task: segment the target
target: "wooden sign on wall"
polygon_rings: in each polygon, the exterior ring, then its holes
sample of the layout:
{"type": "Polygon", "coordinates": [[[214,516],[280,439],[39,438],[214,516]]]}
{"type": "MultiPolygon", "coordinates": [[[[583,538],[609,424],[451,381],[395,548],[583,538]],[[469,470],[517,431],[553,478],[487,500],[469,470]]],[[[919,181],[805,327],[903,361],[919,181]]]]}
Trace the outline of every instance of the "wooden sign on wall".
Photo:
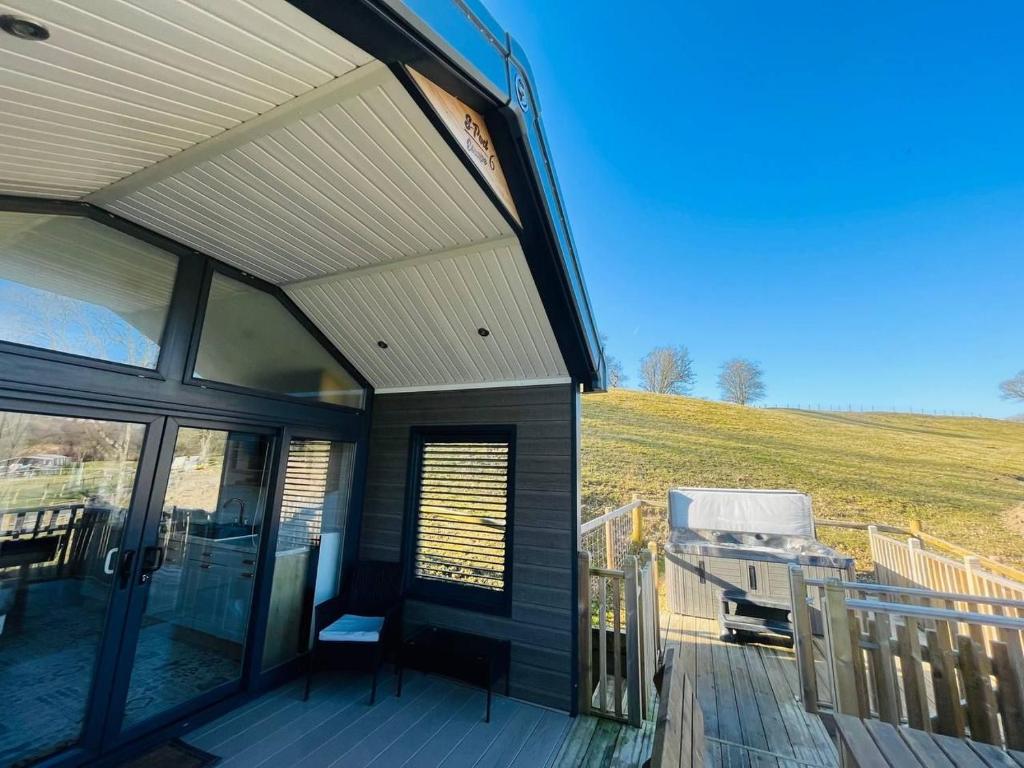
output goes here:
{"type": "Polygon", "coordinates": [[[454,96],[411,68],[407,68],[411,76],[466,155],[479,171],[497,197],[502,201],[517,223],[521,222],[493,143],[483,116],[454,96]]]}

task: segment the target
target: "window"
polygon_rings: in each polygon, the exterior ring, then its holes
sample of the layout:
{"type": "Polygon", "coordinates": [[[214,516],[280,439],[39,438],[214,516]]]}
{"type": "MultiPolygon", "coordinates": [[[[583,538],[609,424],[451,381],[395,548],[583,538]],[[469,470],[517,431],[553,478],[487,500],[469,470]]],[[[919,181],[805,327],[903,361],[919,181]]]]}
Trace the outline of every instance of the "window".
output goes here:
{"type": "Polygon", "coordinates": [[[337,594],[346,522],[351,493],[356,451],[355,445],[350,443],[298,438],[290,441],[283,491],[275,559],[271,605],[263,657],[263,669],[270,669],[295,658],[309,648],[311,611],[307,596],[312,596],[317,604],[337,594]]]}
{"type": "Polygon", "coordinates": [[[510,513],[512,508],[513,432],[510,428],[482,428],[469,431],[444,432],[421,430],[416,433],[413,446],[415,495],[412,512],[411,561],[411,593],[417,596],[493,608],[506,607],[511,571],[510,513]]]}
{"type": "Polygon", "coordinates": [[[305,399],[358,408],[363,406],[363,389],[333,355],[318,342],[290,311],[273,296],[243,282],[215,273],[211,284],[194,374],[197,378],[305,399]]]}
{"type": "Polygon", "coordinates": [[[142,368],[155,369],[177,270],[176,256],[90,219],[74,216],[0,211],[0,340],[142,368]]]}

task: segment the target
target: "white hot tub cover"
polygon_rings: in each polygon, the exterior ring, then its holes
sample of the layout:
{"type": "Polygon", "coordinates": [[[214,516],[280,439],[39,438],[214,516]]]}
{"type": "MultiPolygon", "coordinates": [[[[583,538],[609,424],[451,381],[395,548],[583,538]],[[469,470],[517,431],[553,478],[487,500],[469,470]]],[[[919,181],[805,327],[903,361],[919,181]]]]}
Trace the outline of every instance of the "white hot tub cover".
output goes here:
{"type": "Polygon", "coordinates": [[[754,532],[815,537],[811,497],[798,491],[697,488],[670,488],[668,502],[670,528],[675,529],[694,529],[754,532]]]}

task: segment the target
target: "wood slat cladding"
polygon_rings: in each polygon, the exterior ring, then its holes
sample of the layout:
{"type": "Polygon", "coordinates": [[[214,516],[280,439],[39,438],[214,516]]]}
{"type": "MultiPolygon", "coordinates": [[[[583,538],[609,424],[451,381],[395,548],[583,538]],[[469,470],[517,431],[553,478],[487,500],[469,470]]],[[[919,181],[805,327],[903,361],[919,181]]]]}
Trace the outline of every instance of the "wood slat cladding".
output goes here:
{"type": "Polygon", "coordinates": [[[511,696],[568,711],[572,698],[573,635],[572,576],[577,518],[576,443],[577,394],[571,384],[545,386],[379,395],[374,398],[367,482],[361,537],[361,557],[397,561],[402,557],[402,535],[407,507],[407,484],[413,428],[514,425],[516,431],[512,510],[511,615],[501,616],[415,600],[407,601],[405,615],[406,626],[428,623],[512,640],[511,696]]]}

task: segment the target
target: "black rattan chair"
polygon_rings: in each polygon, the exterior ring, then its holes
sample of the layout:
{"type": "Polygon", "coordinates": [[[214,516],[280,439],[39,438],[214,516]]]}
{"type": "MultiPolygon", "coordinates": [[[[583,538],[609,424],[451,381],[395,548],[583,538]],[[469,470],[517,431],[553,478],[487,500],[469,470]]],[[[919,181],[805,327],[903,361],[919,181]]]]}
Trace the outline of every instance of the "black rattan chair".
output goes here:
{"type": "Polygon", "coordinates": [[[400,563],[376,561],[362,561],[344,576],[341,594],[315,606],[313,643],[307,662],[307,675],[304,699],[308,698],[315,668],[329,658],[342,654],[366,657],[372,669],[373,679],[369,705],[375,702],[378,674],[387,653],[393,649],[400,634],[402,598],[402,567],[400,563]]]}

